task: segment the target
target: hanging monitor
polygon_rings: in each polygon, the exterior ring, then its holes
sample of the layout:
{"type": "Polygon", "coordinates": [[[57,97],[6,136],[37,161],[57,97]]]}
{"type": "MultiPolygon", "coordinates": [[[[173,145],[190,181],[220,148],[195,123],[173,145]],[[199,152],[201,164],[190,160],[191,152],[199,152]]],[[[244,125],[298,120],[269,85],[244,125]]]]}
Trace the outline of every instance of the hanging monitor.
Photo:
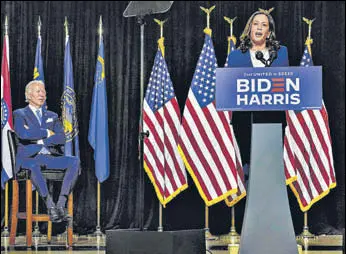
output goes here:
{"type": "Polygon", "coordinates": [[[168,11],[171,7],[174,1],[130,1],[123,14],[124,18],[125,17],[143,16],[153,14],[164,13],[168,11]]]}

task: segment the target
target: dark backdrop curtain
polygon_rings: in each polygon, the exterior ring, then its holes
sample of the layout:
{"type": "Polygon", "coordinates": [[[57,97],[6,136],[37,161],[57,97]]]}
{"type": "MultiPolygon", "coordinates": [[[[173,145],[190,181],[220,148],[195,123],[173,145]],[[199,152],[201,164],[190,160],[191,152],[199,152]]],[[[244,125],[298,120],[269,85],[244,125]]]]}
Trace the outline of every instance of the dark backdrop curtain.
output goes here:
{"type": "MultiPolygon", "coordinates": [[[[94,232],[96,225],[96,192],[97,182],[94,171],[93,152],[87,140],[91,102],[98,44],[97,28],[100,14],[104,20],[105,68],[108,98],[109,135],[110,151],[110,178],[102,184],[101,221],[102,229],[139,227],[140,200],[144,192],[139,186],[138,141],[140,97],[139,70],[140,30],[135,18],[124,18],[122,15],[129,1],[53,2],[47,1],[41,2],[1,1],[1,25],[3,29],[6,14],[9,18],[10,64],[13,109],[25,106],[24,97],[24,86],[32,79],[37,35],[37,21],[40,14],[42,22],[41,34],[43,43],[42,50],[49,109],[61,114],[60,102],[63,86],[64,32],[64,17],[68,17],[74,73],[74,81],[80,132],[79,136],[82,171],[74,191],[74,221],[75,231],[81,234],[94,232]]],[[[323,66],[323,97],[329,116],[337,183],[337,187],[326,197],[313,206],[309,213],[310,230],[315,233],[336,233],[344,227],[345,195],[345,95],[344,91],[345,45],[345,2],[326,2],[322,1],[300,2],[279,1],[275,2],[259,1],[236,1],[232,2],[206,1],[175,2],[168,13],[154,16],[160,19],[169,18],[164,28],[166,59],[180,107],[183,109],[192,77],[203,43],[204,36],[203,30],[206,25],[206,15],[201,11],[199,6],[210,7],[216,4],[216,8],[211,15],[211,27],[213,31],[213,40],[219,66],[223,66],[226,58],[229,27],[222,16],[239,17],[234,24],[234,34],[239,37],[249,16],[258,8],[268,9],[275,6],[272,14],[276,22],[276,32],[278,40],[288,47],[290,64],[295,66],[299,65],[309,27],[302,21],[302,17],[316,18],[312,28],[313,43],[312,48],[314,64],[323,66]]],[[[164,211],[164,230],[204,228],[204,204],[195,187],[193,181],[189,177],[189,188],[169,203],[164,211]]],[[[147,84],[157,47],[156,41],[159,37],[159,28],[150,16],[145,27],[145,82],[147,84]]],[[[145,227],[156,230],[158,224],[158,201],[146,174],[144,178],[145,227]]],[[[228,233],[230,225],[230,209],[222,202],[210,207],[210,229],[213,234],[228,233]]],[[[300,234],[303,224],[303,216],[291,191],[288,189],[292,215],[296,232],[300,234]]],[[[234,122],[237,139],[249,140],[250,134],[242,131],[241,119],[235,112],[234,122]]],[[[244,199],[236,207],[236,221],[238,230],[241,229],[245,204],[244,199]]],[[[4,216],[4,192],[1,191],[1,216],[4,216]]],[[[244,163],[249,163],[249,150],[242,154],[244,163]]]]}

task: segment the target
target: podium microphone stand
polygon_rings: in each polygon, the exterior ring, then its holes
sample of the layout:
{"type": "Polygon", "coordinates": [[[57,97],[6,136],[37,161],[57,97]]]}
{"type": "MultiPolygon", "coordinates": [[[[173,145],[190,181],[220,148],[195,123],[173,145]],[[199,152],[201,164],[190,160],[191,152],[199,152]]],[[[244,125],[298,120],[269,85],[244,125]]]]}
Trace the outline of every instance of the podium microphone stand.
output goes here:
{"type": "Polygon", "coordinates": [[[174,1],[130,1],[123,14],[124,17],[136,17],[137,21],[140,26],[140,117],[139,121],[140,125],[139,136],[139,148],[140,146],[139,155],[140,155],[139,162],[139,195],[139,208],[137,213],[140,230],[143,230],[144,220],[144,185],[143,150],[143,146],[144,138],[148,137],[149,132],[143,132],[143,114],[144,84],[144,35],[145,17],[149,15],[163,13],[167,12],[171,7],[174,1]]]}

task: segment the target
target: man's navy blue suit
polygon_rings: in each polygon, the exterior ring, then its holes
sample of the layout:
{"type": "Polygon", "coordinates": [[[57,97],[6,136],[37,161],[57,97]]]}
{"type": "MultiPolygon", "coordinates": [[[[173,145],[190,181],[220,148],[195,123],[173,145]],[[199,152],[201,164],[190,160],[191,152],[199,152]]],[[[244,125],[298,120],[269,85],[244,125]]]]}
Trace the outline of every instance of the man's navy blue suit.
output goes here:
{"type": "Polygon", "coordinates": [[[65,135],[64,134],[63,126],[56,113],[47,110],[42,107],[42,117],[41,124],[29,106],[13,111],[15,131],[19,139],[19,141],[16,158],[16,173],[21,169],[29,169],[31,172],[31,179],[33,183],[38,190],[41,197],[45,197],[49,194],[46,181],[41,172],[41,168],[62,170],[66,170],[61,189],[60,196],[62,195],[67,196],[71,191],[78,177],[79,165],[79,160],[77,157],[69,156],[64,156],[65,135]],[[45,147],[51,154],[42,154],[42,148],[45,147]],[[54,132],[54,135],[48,137],[48,129],[54,132]],[[43,140],[43,145],[36,143],[40,140],[43,140]]]}

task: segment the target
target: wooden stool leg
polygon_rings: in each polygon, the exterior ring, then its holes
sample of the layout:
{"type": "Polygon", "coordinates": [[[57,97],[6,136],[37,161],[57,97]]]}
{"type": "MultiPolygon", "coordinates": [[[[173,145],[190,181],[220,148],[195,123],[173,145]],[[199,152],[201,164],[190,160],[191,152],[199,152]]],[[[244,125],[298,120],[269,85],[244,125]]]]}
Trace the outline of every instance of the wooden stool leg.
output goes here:
{"type": "Polygon", "coordinates": [[[27,247],[31,247],[32,245],[32,185],[31,180],[26,180],[26,237],[27,247]]]}
{"type": "MultiPolygon", "coordinates": [[[[47,241],[50,245],[51,242],[52,234],[52,221],[50,220],[48,221],[47,236],[47,241]]],[[[54,193],[54,187],[53,182],[49,181],[48,183],[49,193],[54,193]]],[[[48,207],[47,208],[48,210],[48,207]]]]}
{"type": "Polygon", "coordinates": [[[68,198],[68,214],[70,218],[69,220],[67,232],[68,234],[68,246],[71,247],[72,247],[73,241],[73,194],[71,193],[68,198]]]}
{"type": "Polygon", "coordinates": [[[18,220],[17,216],[18,212],[19,198],[18,181],[14,179],[12,182],[13,189],[12,192],[12,202],[11,221],[10,238],[10,242],[9,240],[10,245],[14,245],[15,243],[16,234],[17,230],[17,224],[18,220]]]}
{"type": "Polygon", "coordinates": [[[51,242],[52,230],[52,223],[49,219],[48,223],[47,236],[47,241],[50,245],[51,242]]]}

